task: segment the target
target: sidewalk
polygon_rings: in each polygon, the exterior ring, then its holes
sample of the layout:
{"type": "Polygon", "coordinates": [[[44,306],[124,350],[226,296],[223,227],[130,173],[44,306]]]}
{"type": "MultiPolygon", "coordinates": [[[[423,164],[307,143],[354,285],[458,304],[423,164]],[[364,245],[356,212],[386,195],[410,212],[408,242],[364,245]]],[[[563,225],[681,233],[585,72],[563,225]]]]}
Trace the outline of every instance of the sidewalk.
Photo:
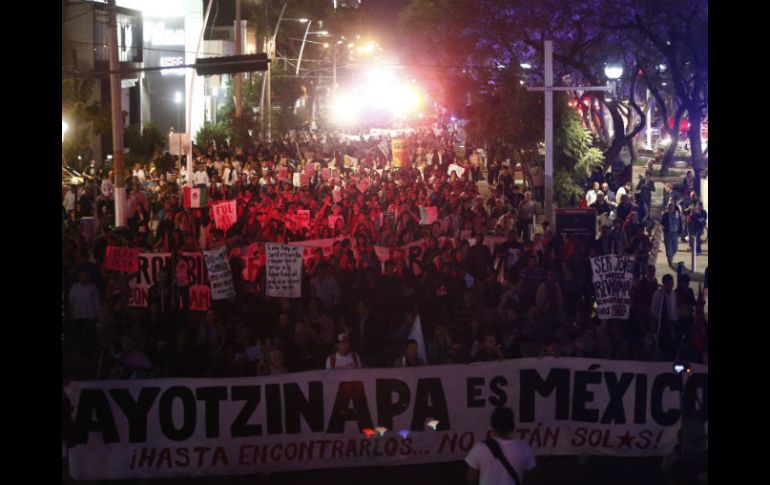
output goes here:
{"type": "MultiPolygon", "coordinates": [[[[689,244],[680,240],[677,253],[673,259],[674,263],[673,267],[669,267],[666,256],[665,249],[661,243],[655,264],[656,266],[656,275],[659,281],[663,275],[668,273],[676,276],[676,267],[679,262],[684,262],[685,274],[689,274],[691,281],[691,288],[697,293],[698,287],[704,280],[704,273],[705,269],[708,265],[708,242],[702,244],[702,255],[696,257],[696,271],[692,273],[692,259],[689,244]]],[[[652,218],[659,222],[663,209],[663,196],[664,184],[675,179],[678,184],[684,176],[685,171],[680,174],[665,178],[653,177],[655,185],[655,190],[652,194],[652,206],[650,210],[652,218]]],[[[645,167],[636,165],[633,169],[633,180],[638,180],[638,176],[644,174],[645,167]]]]}

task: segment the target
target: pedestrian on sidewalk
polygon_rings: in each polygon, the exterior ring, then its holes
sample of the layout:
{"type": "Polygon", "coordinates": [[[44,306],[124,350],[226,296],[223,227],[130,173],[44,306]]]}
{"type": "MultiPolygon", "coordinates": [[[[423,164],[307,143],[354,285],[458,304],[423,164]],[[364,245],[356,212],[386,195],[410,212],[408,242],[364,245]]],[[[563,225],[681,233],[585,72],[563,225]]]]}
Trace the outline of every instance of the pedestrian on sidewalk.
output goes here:
{"type": "Polygon", "coordinates": [[[701,244],[701,238],[705,228],[707,219],[707,215],[705,210],[703,210],[703,205],[701,201],[698,201],[688,217],[688,226],[690,237],[690,246],[692,249],[693,243],[693,239],[695,240],[696,250],[696,255],[702,255],[701,244]]]}
{"type": "Polygon", "coordinates": [[[524,198],[518,206],[517,215],[517,232],[519,235],[523,235],[523,240],[527,242],[531,241],[530,234],[533,215],[535,214],[536,208],[536,204],[532,199],[532,192],[527,191],[524,198]]]}
{"type": "Polygon", "coordinates": [[[661,223],[663,227],[664,237],[664,242],[668,264],[669,266],[673,266],[673,260],[678,248],[678,241],[682,228],[682,217],[673,201],[670,201],[661,219],[661,223]]]}

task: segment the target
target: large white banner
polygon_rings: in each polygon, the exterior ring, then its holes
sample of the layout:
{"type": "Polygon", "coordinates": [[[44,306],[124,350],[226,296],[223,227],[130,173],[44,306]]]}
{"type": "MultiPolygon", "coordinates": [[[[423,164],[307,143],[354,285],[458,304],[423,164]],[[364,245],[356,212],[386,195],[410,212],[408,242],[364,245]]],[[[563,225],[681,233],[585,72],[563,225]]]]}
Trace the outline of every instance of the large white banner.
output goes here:
{"type": "Polygon", "coordinates": [[[630,310],[630,291],[633,281],[633,272],[635,261],[634,256],[620,256],[613,254],[591,258],[594,288],[598,311],[598,318],[603,319],[628,319],[630,310]]]}
{"type": "Polygon", "coordinates": [[[284,244],[265,243],[266,257],[266,267],[267,277],[266,296],[271,297],[286,297],[297,298],[301,297],[302,258],[304,251],[303,247],[284,244]]]}
{"type": "Polygon", "coordinates": [[[682,410],[708,419],[708,366],[694,365],[692,374],[675,375],[670,364],[568,358],[512,359],[502,362],[408,368],[314,371],[274,376],[221,379],[178,379],[72,382],[65,390],[73,409],[64,427],[70,443],[69,460],[71,475],[77,480],[126,479],[183,476],[252,474],[258,472],[362,466],[414,464],[462,460],[474,443],[487,437],[491,412],[495,406],[510,406],[514,410],[516,423],[515,437],[529,443],[538,455],[570,455],[587,454],[624,457],[661,456],[670,452],[676,442],[682,410]]]}

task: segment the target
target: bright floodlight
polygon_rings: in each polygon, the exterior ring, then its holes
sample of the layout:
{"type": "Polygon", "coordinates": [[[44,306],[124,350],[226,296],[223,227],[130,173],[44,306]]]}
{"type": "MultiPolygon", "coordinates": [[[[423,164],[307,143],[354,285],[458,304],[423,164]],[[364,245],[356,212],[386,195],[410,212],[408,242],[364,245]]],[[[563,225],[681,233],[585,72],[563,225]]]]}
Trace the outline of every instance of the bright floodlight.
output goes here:
{"type": "Polygon", "coordinates": [[[67,132],[68,128],[68,124],[64,121],[62,121],[62,141],[63,143],[65,133],[67,132]]]}
{"type": "Polygon", "coordinates": [[[618,64],[608,64],[605,68],[604,72],[607,78],[613,80],[619,79],[623,73],[623,67],[618,64]]]}
{"type": "Polygon", "coordinates": [[[310,20],[306,18],[301,18],[296,20],[299,22],[302,23],[306,23],[310,20]]]}
{"type": "Polygon", "coordinates": [[[174,102],[177,103],[181,103],[182,101],[182,93],[177,91],[174,96],[174,102]]]}
{"type": "Polygon", "coordinates": [[[520,67],[524,69],[531,69],[532,67],[533,66],[529,63],[525,63],[527,62],[523,63],[520,63],[520,67]]]}
{"type": "Polygon", "coordinates": [[[377,47],[375,43],[371,41],[362,46],[359,46],[357,50],[360,53],[373,53],[376,48],[377,47]]]}
{"type": "Polygon", "coordinates": [[[351,96],[345,94],[341,94],[333,99],[331,108],[333,121],[339,125],[354,125],[358,120],[360,109],[359,103],[351,96]]]}

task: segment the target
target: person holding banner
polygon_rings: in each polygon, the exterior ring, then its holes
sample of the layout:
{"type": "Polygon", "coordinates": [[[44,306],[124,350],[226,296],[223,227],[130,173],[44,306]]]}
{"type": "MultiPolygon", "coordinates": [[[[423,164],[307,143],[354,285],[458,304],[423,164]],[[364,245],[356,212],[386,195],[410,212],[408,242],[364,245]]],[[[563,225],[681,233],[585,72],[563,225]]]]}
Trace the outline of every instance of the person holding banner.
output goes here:
{"type": "Polygon", "coordinates": [[[393,364],[393,367],[414,367],[425,366],[426,364],[418,355],[418,342],[414,339],[409,338],[405,346],[403,355],[397,359],[393,364]]]}
{"type": "Polygon", "coordinates": [[[179,248],[176,253],[175,274],[175,281],[177,293],[177,300],[176,304],[178,308],[184,312],[188,310],[190,306],[190,291],[192,284],[192,264],[183,254],[183,249],[179,248]]]}
{"type": "Polygon", "coordinates": [[[348,334],[342,333],[337,336],[336,352],[326,359],[325,369],[330,370],[353,369],[358,369],[363,368],[361,360],[357,353],[351,352],[348,334]]]}

